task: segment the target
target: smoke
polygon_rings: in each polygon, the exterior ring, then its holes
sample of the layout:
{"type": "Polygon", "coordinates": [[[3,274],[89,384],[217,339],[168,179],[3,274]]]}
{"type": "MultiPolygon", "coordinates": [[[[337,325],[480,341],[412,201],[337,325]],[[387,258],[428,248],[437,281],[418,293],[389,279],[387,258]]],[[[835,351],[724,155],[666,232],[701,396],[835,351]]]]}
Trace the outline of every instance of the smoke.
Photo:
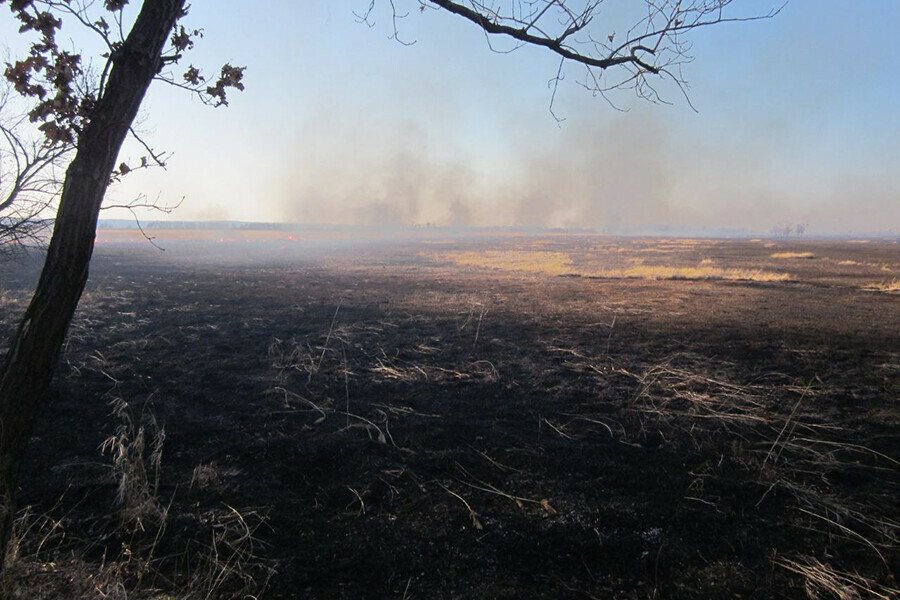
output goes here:
{"type": "Polygon", "coordinates": [[[461,149],[453,138],[446,139],[421,123],[411,119],[385,120],[322,111],[302,126],[303,135],[292,152],[283,185],[282,218],[290,221],[386,226],[430,223],[453,226],[508,226],[588,227],[610,230],[665,222],[671,213],[664,199],[672,178],[668,158],[671,152],[665,128],[652,116],[627,113],[581,126],[546,127],[530,130],[511,120],[496,127],[502,139],[489,141],[503,153],[500,157],[478,158],[478,149],[461,149]]]}
{"type": "Polygon", "coordinates": [[[366,115],[322,107],[306,120],[284,171],[280,197],[281,219],[298,222],[390,226],[432,223],[444,226],[525,226],[589,228],[611,233],[631,233],[669,227],[766,231],[784,222],[809,223],[811,233],[883,231],[900,222],[897,185],[890,176],[889,158],[860,170],[852,160],[839,172],[819,155],[804,156],[796,150],[803,145],[789,129],[774,126],[768,131],[748,131],[739,139],[730,139],[728,126],[718,131],[690,130],[701,118],[676,120],[663,106],[639,106],[624,114],[594,105],[558,127],[544,112],[535,119],[511,111],[507,114],[491,113],[496,119],[482,138],[456,135],[450,125],[390,114],[385,108],[366,115]]]}
{"type": "Polygon", "coordinates": [[[507,186],[507,199],[513,210],[513,224],[565,227],[585,227],[614,232],[667,222],[672,215],[666,194],[673,181],[670,136],[658,118],[648,111],[615,114],[613,118],[595,119],[575,125],[566,123],[547,137],[523,137],[513,144],[519,173],[507,186]]]}
{"type": "Polygon", "coordinates": [[[399,118],[395,121],[374,116],[332,111],[321,111],[302,126],[303,135],[290,154],[291,160],[283,180],[282,218],[288,221],[376,226],[392,226],[431,223],[443,225],[476,225],[483,219],[478,204],[482,174],[463,153],[458,153],[437,134],[411,119],[399,118]]]}

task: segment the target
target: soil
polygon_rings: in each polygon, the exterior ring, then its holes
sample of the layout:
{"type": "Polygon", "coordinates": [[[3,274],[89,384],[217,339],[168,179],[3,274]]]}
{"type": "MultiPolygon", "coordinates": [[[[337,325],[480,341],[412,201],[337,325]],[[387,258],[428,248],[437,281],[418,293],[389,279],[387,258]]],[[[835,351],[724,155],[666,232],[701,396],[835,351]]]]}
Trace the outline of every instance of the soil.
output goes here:
{"type": "MultiPolygon", "coordinates": [[[[274,598],[802,598],[838,592],[895,594],[900,563],[900,296],[888,290],[900,271],[900,246],[894,241],[792,241],[619,239],[587,236],[508,237],[493,239],[406,240],[343,249],[270,242],[240,246],[176,241],[162,253],[145,244],[101,245],[24,467],[19,506],[44,517],[24,539],[21,552],[41,564],[21,577],[22,587],[75,561],[99,571],[115,562],[126,587],[173,596],[202,583],[217,597],[245,594],[274,598]],[[704,259],[724,267],[789,273],[789,281],[657,279],[559,275],[456,265],[452,252],[489,250],[566,252],[576,265],[627,260],[649,264],[695,265],[704,259]],[[130,460],[145,467],[146,484],[130,504],[116,500],[123,473],[105,441],[115,435],[132,442],[130,460]],[[162,449],[158,480],[153,465],[154,440],[162,449]],[[812,258],[773,258],[772,253],[812,253],[812,258]],[[217,588],[199,573],[223,574],[217,588]],[[143,572],[127,558],[145,556],[143,572]]],[[[22,311],[39,262],[35,257],[0,267],[0,319],[5,340],[22,311]]]]}

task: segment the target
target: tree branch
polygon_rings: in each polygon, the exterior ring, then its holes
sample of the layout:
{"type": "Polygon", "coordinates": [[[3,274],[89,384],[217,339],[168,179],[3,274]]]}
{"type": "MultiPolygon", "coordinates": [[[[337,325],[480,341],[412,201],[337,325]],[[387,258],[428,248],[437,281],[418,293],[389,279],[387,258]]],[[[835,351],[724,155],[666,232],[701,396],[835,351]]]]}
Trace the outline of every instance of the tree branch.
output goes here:
{"type": "MultiPolygon", "coordinates": [[[[713,25],[769,19],[779,14],[783,6],[755,16],[739,17],[726,16],[725,11],[733,0],[635,0],[627,5],[634,13],[630,21],[603,24],[598,22],[602,0],[592,0],[578,4],[564,0],[512,0],[509,4],[476,0],[419,0],[420,7],[431,6],[457,15],[476,25],[485,33],[490,48],[496,52],[490,38],[503,37],[516,41],[513,50],[525,45],[543,48],[561,58],[562,64],[575,63],[584,67],[587,73],[583,86],[593,93],[602,95],[614,89],[632,88],[639,97],[655,102],[664,102],[651,79],[672,80],[686,98],[686,85],[679,67],[692,61],[691,45],[683,35],[692,30],[713,25]],[[622,71],[622,76],[613,76],[611,81],[605,81],[604,72],[622,71]],[[626,33],[617,41],[615,25],[626,33]]],[[[553,98],[564,72],[560,69],[553,81],[553,98]]]]}
{"type": "MultiPolygon", "coordinates": [[[[481,13],[449,0],[426,0],[444,9],[460,16],[476,24],[489,34],[504,35],[528,44],[544,47],[566,59],[589,66],[604,69],[618,65],[637,62],[632,55],[603,58],[597,58],[574,51],[562,43],[568,35],[555,39],[534,35],[528,32],[528,28],[511,26],[503,24],[497,19],[491,19],[481,13]]],[[[651,72],[656,72],[655,67],[651,72]]]]}

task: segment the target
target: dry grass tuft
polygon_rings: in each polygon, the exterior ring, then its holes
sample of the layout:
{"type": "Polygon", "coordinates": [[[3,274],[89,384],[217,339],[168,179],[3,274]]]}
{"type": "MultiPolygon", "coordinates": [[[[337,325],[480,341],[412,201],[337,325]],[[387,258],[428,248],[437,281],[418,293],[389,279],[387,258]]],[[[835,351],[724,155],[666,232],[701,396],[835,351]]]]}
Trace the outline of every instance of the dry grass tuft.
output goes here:
{"type": "Polygon", "coordinates": [[[892,279],[894,280],[871,284],[865,287],[865,289],[875,291],[889,293],[900,293],[900,279],[892,279]]]}
{"type": "Polygon", "coordinates": [[[861,600],[866,598],[882,600],[896,600],[900,595],[900,589],[885,587],[870,579],[856,573],[844,572],[837,570],[813,557],[800,557],[796,559],[777,558],[773,563],[804,578],[806,594],[812,600],[826,599],[849,600],[861,600]]]}
{"type": "Polygon", "coordinates": [[[137,413],[126,401],[115,397],[110,403],[114,415],[120,420],[115,432],[102,443],[101,452],[112,456],[111,471],[117,482],[116,502],[120,509],[120,514],[123,524],[144,532],[144,522],[149,519],[157,523],[165,518],[165,509],[159,501],[157,493],[161,469],[162,451],[165,438],[165,429],[159,426],[154,414],[145,406],[137,413]]]}
{"type": "Polygon", "coordinates": [[[814,253],[810,252],[778,252],[771,254],[771,258],[786,259],[813,259],[816,257],[814,253]]]}
{"type": "MultiPolygon", "coordinates": [[[[805,385],[745,385],[733,383],[720,375],[706,374],[709,367],[698,363],[689,355],[675,355],[665,362],[635,373],[619,368],[614,371],[632,378],[638,383],[638,391],[630,402],[632,409],[650,417],[659,425],[665,425],[660,434],[673,440],[684,439],[698,450],[732,440],[730,454],[751,472],[756,472],[763,491],[756,505],[762,504],[775,489],[787,493],[796,516],[789,521],[797,528],[824,535],[835,544],[841,543],[869,553],[888,566],[888,556],[900,546],[900,524],[892,519],[888,501],[881,498],[861,498],[829,482],[829,474],[864,470],[882,477],[897,473],[900,460],[866,447],[841,439],[841,429],[807,414],[801,409],[815,403],[817,377],[805,385]]],[[[811,558],[795,561],[782,561],[782,566],[805,577],[809,598],[897,598],[897,592],[855,573],[839,572],[811,558]]]]}
{"type": "Polygon", "coordinates": [[[101,451],[112,456],[111,470],[117,482],[116,500],[119,510],[118,519],[99,519],[110,526],[102,531],[103,555],[99,562],[87,558],[85,548],[100,542],[75,539],[64,527],[69,515],[57,518],[50,515],[59,511],[63,499],[46,514],[35,514],[29,506],[20,512],[14,523],[13,539],[8,549],[4,570],[0,577],[0,598],[12,600],[47,600],[59,598],[79,600],[196,600],[260,598],[275,570],[258,553],[261,544],[256,532],[266,520],[254,511],[242,513],[231,507],[205,514],[201,520],[207,533],[187,540],[183,551],[158,557],[156,549],[165,537],[172,503],[163,507],[158,496],[162,451],[165,434],[146,402],[139,411],[118,397],[109,402],[119,423],[114,433],[103,442],[101,451]],[[158,588],[165,581],[166,592],[158,588]]]}
{"type": "Polygon", "coordinates": [[[619,271],[602,271],[594,276],[647,279],[692,280],[726,280],[768,282],[787,281],[793,278],[787,273],[777,273],[756,269],[719,268],[702,263],[694,267],[637,266],[619,271]]]}
{"type": "Polygon", "coordinates": [[[710,432],[721,429],[730,433],[738,425],[750,430],[759,427],[770,428],[775,417],[767,412],[761,390],[750,386],[743,386],[675,364],[689,358],[676,355],[666,362],[652,366],[640,373],[634,373],[621,368],[616,371],[633,379],[639,384],[639,391],[631,401],[633,409],[656,418],[661,423],[690,431],[696,445],[703,441],[702,431],[710,432]],[[688,429],[682,422],[691,423],[688,429]]]}
{"type": "Polygon", "coordinates": [[[265,523],[265,519],[254,511],[242,513],[230,506],[225,505],[226,510],[210,516],[211,528],[210,542],[197,565],[192,570],[193,575],[188,587],[189,591],[182,597],[186,600],[209,600],[215,598],[259,598],[265,590],[271,577],[276,572],[270,567],[265,567],[264,560],[256,554],[262,545],[257,535],[258,529],[265,523]]]}

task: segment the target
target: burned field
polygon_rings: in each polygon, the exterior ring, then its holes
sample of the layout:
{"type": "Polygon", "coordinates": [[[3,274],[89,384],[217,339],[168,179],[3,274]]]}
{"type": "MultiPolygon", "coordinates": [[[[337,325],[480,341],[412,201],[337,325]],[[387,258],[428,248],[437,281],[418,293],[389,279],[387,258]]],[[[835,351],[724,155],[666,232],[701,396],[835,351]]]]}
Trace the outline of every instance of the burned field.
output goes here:
{"type": "MultiPolygon", "coordinates": [[[[900,246],[891,242],[665,240],[550,236],[471,240],[424,239],[325,252],[294,243],[287,252],[276,241],[242,246],[173,242],[164,254],[144,245],[101,245],[28,456],[20,498],[19,543],[11,572],[21,597],[139,597],[390,598],[895,598],[900,587],[900,328],[900,246]]],[[[23,308],[35,269],[22,263],[2,266],[0,315],[6,338],[23,308]]]]}

